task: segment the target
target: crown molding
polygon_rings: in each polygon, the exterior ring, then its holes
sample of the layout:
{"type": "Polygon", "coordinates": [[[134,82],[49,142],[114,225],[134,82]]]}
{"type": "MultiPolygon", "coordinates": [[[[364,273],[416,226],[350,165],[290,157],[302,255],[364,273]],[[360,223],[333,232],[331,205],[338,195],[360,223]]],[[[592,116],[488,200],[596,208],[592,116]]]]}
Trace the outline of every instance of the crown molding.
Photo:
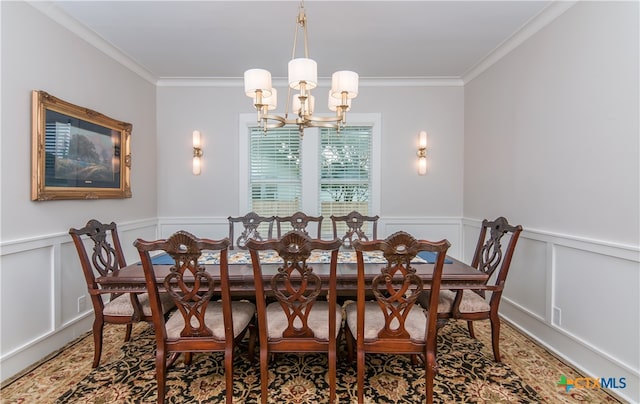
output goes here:
{"type": "MultiPolygon", "coordinates": [[[[359,80],[359,86],[364,87],[461,87],[465,84],[462,79],[457,77],[362,77],[359,80]]],[[[243,78],[233,77],[162,77],[157,80],[156,85],[159,87],[243,87],[244,83],[243,78]]],[[[279,87],[288,87],[286,78],[273,78],[273,85],[279,87]]],[[[318,85],[322,87],[330,87],[331,78],[320,78],[318,85]]]]}
{"type": "Polygon", "coordinates": [[[108,42],[104,40],[95,33],[61,10],[53,3],[49,1],[26,0],[26,2],[39,11],[68,30],[105,54],[141,77],[150,83],[156,85],[157,81],[157,77],[108,42]]]}
{"type": "Polygon", "coordinates": [[[550,23],[578,2],[578,0],[553,0],[553,2],[539,13],[524,23],[522,27],[511,36],[501,43],[480,61],[473,66],[462,75],[462,80],[465,85],[481,74],[494,64],[550,23]]]}
{"type": "MultiPolygon", "coordinates": [[[[515,33],[496,47],[486,56],[468,70],[462,76],[428,77],[360,77],[359,85],[365,87],[463,87],[544,27],[554,20],[578,2],[580,0],[553,0],[551,4],[529,20],[515,33]]],[[[138,63],[61,10],[51,1],[25,0],[30,5],[67,29],[153,85],[160,87],[243,87],[243,79],[238,77],[158,77],[138,63]]],[[[287,87],[286,79],[282,78],[273,78],[274,85],[287,87]]],[[[327,88],[330,84],[330,78],[321,78],[319,85],[327,88]]]]}

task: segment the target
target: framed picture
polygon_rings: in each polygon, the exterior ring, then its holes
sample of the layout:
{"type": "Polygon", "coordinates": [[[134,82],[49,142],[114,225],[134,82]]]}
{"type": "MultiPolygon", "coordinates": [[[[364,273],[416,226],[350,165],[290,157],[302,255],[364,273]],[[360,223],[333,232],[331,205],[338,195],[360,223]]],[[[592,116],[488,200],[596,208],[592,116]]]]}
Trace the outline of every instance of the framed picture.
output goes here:
{"type": "Polygon", "coordinates": [[[130,140],[132,125],[105,116],[95,111],[72,104],[57,98],[43,91],[32,91],[32,174],[31,199],[35,201],[74,199],[131,198],[130,174],[131,163],[130,140]]]}

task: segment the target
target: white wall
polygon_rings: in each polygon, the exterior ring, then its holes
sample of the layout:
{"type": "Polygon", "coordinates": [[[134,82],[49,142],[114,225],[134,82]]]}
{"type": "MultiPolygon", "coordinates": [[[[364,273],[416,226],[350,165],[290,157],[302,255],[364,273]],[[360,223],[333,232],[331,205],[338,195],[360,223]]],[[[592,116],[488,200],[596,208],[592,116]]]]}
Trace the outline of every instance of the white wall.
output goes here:
{"type": "MultiPolygon", "coordinates": [[[[377,87],[364,85],[352,109],[352,113],[380,113],[382,122],[381,212],[372,212],[384,218],[403,217],[462,217],[462,194],[463,88],[459,86],[377,87]],[[417,144],[419,130],[429,131],[429,173],[425,177],[417,174],[417,144]]],[[[239,211],[238,150],[239,144],[238,125],[239,113],[252,113],[251,100],[245,96],[240,85],[233,87],[197,87],[174,84],[158,87],[158,148],[159,162],[158,213],[160,218],[183,217],[219,218],[246,213],[239,211]],[[202,132],[204,156],[202,174],[198,176],[191,175],[191,132],[196,129],[202,132]],[[185,196],[191,199],[185,207],[185,196]]]]}
{"type": "Polygon", "coordinates": [[[90,304],[78,311],[77,298],[86,294],[86,285],[83,280],[77,257],[67,233],[69,228],[83,226],[90,217],[105,221],[113,220],[122,225],[125,247],[129,260],[135,257],[128,229],[135,229],[134,234],[145,234],[154,237],[156,233],[156,157],[155,86],[115,61],[25,2],[1,2],[2,113],[0,158],[2,162],[0,203],[1,207],[0,309],[1,327],[0,364],[2,380],[54,350],[90,328],[89,322],[92,312],[90,304]],[[133,195],[132,199],[108,200],[34,202],[30,200],[31,110],[31,90],[43,90],[63,100],[95,110],[115,119],[133,123],[131,143],[133,160],[131,179],[133,195]]]}
{"type": "Polygon", "coordinates": [[[638,2],[580,2],[465,86],[464,200],[465,234],[477,234],[475,219],[503,215],[525,228],[514,259],[500,312],[523,329],[594,377],[627,377],[627,389],[615,391],[634,402],[640,400],[640,314],[640,269],[638,256],[640,235],[639,102],[638,2]]]}

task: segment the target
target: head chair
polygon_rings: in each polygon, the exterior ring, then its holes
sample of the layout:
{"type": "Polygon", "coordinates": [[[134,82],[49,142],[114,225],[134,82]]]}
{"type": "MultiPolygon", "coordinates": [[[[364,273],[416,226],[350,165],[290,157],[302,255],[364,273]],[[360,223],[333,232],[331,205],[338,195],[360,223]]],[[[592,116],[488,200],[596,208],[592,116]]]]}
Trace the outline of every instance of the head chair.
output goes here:
{"type": "Polygon", "coordinates": [[[229,236],[230,244],[229,249],[234,249],[234,240],[235,240],[235,247],[246,250],[246,242],[250,239],[263,240],[263,234],[266,234],[266,239],[272,239],[274,216],[267,217],[261,216],[254,212],[250,212],[245,215],[238,217],[228,217],[229,227],[229,236]],[[237,223],[241,223],[243,227],[242,231],[238,238],[234,239],[234,224],[237,223]]]}
{"type": "Polygon", "coordinates": [[[343,247],[347,248],[351,248],[354,240],[367,241],[377,239],[377,227],[379,216],[365,216],[356,211],[353,211],[344,216],[330,216],[332,222],[333,232],[333,237],[342,239],[343,247]],[[343,231],[341,238],[338,231],[343,231]]]}

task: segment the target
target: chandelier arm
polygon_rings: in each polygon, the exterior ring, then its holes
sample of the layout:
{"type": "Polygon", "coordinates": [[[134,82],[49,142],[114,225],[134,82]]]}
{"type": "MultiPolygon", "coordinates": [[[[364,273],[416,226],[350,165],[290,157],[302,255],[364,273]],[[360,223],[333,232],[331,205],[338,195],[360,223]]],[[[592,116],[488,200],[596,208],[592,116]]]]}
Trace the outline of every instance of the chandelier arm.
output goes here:
{"type": "Polygon", "coordinates": [[[339,126],[339,122],[331,121],[333,122],[323,122],[311,121],[307,121],[307,123],[304,127],[315,127],[322,128],[339,129],[340,125],[339,126]]]}
{"type": "Polygon", "coordinates": [[[315,123],[323,123],[340,122],[342,121],[342,117],[337,116],[331,117],[325,117],[309,116],[305,116],[303,119],[310,122],[315,123]]]}
{"type": "Polygon", "coordinates": [[[291,95],[291,88],[290,86],[286,86],[288,87],[286,103],[285,108],[285,113],[284,115],[285,121],[288,117],[289,112],[291,105],[292,98],[291,95]]]}

